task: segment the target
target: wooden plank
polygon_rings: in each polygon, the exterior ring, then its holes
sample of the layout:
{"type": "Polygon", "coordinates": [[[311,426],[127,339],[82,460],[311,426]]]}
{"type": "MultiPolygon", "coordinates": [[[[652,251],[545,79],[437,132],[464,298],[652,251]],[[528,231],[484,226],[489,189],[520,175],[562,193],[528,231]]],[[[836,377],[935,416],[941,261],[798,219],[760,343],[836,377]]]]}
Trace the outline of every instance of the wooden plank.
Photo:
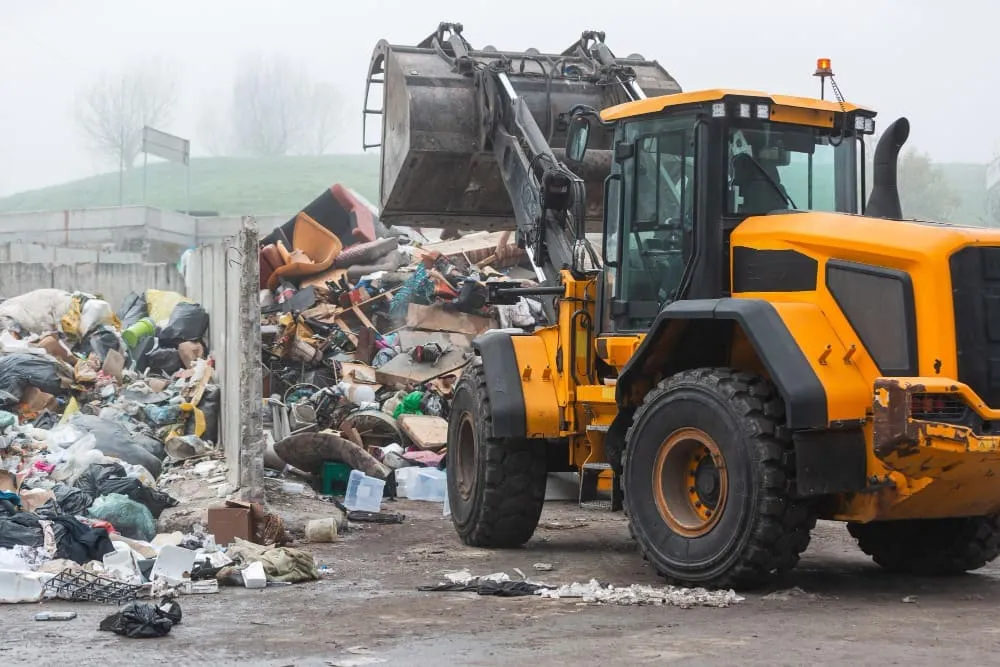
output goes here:
{"type": "Polygon", "coordinates": [[[398,423],[401,429],[410,439],[415,446],[423,450],[438,451],[446,446],[448,433],[448,421],[438,416],[405,414],[398,417],[398,423]]]}

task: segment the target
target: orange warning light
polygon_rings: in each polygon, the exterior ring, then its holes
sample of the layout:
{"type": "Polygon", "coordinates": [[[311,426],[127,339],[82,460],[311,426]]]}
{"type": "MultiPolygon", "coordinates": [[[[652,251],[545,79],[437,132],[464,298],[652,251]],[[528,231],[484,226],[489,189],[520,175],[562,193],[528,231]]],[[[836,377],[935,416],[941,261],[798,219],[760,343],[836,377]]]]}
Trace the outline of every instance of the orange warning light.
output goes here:
{"type": "Polygon", "coordinates": [[[814,76],[832,76],[833,74],[831,64],[831,60],[828,58],[819,58],[817,61],[817,67],[814,76]]]}

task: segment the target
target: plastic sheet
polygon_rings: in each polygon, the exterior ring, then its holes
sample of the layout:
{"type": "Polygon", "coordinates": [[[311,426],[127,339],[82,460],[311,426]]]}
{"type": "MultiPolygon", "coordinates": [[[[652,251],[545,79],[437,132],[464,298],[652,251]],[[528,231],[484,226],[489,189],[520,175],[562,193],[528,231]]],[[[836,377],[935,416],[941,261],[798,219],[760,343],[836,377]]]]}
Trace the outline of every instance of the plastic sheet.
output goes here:
{"type": "Polygon", "coordinates": [[[114,493],[106,495],[96,499],[87,514],[93,518],[110,522],[124,537],[146,541],[150,541],[156,536],[155,522],[150,510],[143,505],[121,494],[114,493]]]}
{"type": "Polygon", "coordinates": [[[148,436],[131,433],[125,425],[119,422],[103,420],[96,416],[91,415],[77,414],[70,419],[69,424],[81,430],[91,433],[97,440],[97,446],[105,455],[114,457],[135,465],[140,465],[150,472],[155,478],[159,477],[161,470],[161,461],[165,454],[160,442],[148,436]]]}

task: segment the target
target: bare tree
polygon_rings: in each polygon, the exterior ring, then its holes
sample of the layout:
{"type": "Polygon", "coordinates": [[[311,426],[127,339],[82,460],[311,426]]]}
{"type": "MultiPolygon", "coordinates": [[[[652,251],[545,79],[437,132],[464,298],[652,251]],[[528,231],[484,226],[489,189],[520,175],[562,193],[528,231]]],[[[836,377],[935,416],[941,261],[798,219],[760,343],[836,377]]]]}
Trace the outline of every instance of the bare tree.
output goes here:
{"type": "Polygon", "coordinates": [[[227,153],[233,155],[270,156],[297,153],[321,154],[326,151],[336,134],[340,119],[339,97],[334,87],[324,82],[313,83],[304,69],[282,56],[265,57],[258,54],[244,60],[239,69],[233,86],[229,112],[229,122],[226,128],[215,127],[216,137],[226,137],[227,153]]]}
{"type": "Polygon", "coordinates": [[[104,158],[120,161],[126,169],[131,168],[141,149],[143,125],[162,126],[170,122],[177,99],[176,79],[167,67],[157,60],[128,67],[117,73],[103,75],[82,91],[78,99],[77,118],[81,131],[93,151],[104,158]]]}
{"type": "Polygon", "coordinates": [[[315,155],[322,155],[328,150],[333,140],[338,136],[343,119],[343,109],[338,91],[332,85],[326,82],[318,82],[313,87],[306,111],[305,123],[306,124],[302,147],[303,151],[315,155]]]}
{"type": "Polygon", "coordinates": [[[259,55],[244,61],[239,70],[233,89],[231,105],[231,127],[234,149],[239,153],[257,156],[283,155],[292,152],[300,141],[304,128],[304,105],[308,99],[309,85],[307,77],[288,60],[280,56],[267,60],[259,55]]]}

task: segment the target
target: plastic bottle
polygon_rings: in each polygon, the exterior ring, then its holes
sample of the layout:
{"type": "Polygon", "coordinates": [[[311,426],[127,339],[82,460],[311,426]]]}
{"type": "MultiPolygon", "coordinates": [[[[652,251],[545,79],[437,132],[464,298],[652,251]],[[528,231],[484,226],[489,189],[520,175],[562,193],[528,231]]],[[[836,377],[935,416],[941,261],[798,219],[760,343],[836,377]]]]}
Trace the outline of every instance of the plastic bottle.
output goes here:
{"type": "Polygon", "coordinates": [[[346,381],[342,381],[337,385],[343,395],[353,404],[358,405],[375,402],[376,397],[375,392],[370,386],[364,385],[353,384],[346,381]]]}

